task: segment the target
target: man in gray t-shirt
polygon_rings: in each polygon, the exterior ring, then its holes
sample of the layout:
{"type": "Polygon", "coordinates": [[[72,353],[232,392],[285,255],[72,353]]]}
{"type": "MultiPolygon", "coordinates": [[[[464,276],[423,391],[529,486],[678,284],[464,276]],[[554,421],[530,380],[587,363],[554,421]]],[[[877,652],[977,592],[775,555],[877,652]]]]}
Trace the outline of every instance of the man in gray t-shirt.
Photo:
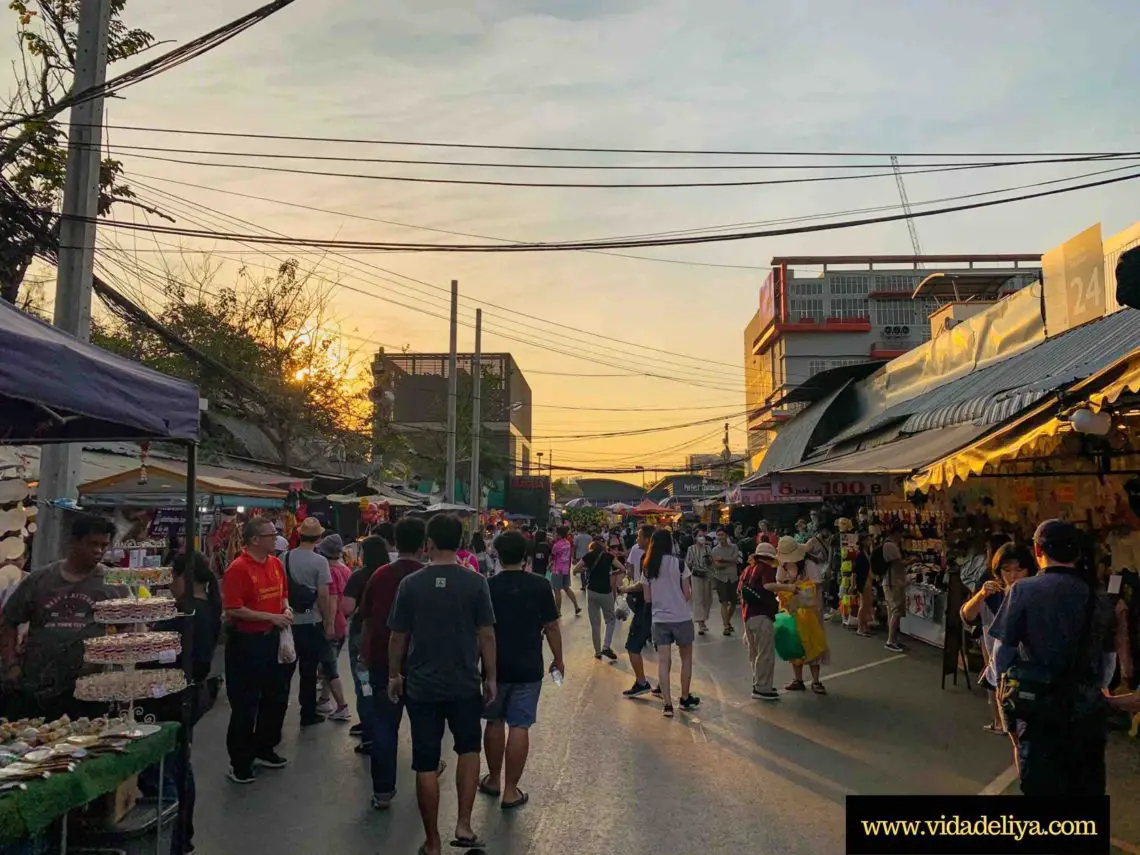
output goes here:
{"type": "Polygon", "coordinates": [[[445,724],[451,730],[457,756],[456,781],[459,800],[455,839],[468,849],[482,846],[470,823],[478,781],[482,743],[481,717],[485,706],[497,697],[497,665],[493,606],[486,578],[457,563],[456,555],[463,538],[463,522],[453,515],[438,514],[428,522],[426,533],[431,564],[405,577],[400,583],[389,618],[388,700],[394,705],[404,702],[411,722],[413,770],[417,773],[417,792],[427,839],[426,851],[439,852],[442,846],[438,829],[438,773],[445,724]]]}
{"type": "Polygon", "coordinates": [[[307,517],[298,528],[299,546],[283,555],[281,559],[291,589],[303,588],[315,593],[315,602],[311,594],[301,603],[292,603],[294,614],[292,630],[297,652],[297,668],[299,675],[299,697],[301,726],[306,727],[324,722],[324,717],[317,711],[317,673],[321,662],[329,657],[329,641],[335,632],[334,602],[330,594],[331,573],[327,559],[315,552],[315,546],[324,533],[323,527],[315,517],[307,517]],[[303,609],[310,601],[312,606],[303,609]]]}

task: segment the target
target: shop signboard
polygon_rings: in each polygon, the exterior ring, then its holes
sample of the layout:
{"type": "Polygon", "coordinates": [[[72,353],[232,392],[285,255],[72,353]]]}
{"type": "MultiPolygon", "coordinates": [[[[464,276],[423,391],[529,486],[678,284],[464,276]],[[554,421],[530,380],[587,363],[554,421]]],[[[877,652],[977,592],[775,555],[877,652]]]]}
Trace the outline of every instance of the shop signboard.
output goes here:
{"type": "Polygon", "coordinates": [[[1070,482],[1063,482],[1054,486],[1053,494],[1056,500],[1059,504],[1063,504],[1072,505],[1076,504],[1076,486],[1070,482]]]}
{"type": "Polygon", "coordinates": [[[1036,494],[1036,490],[1033,483],[1016,483],[1013,490],[1014,495],[1014,499],[1017,504],[1023,506],[1031,506],[1035,504],[1037,499],[1036,494]]]}
{"type": "Polygon", "coordinates": [[[771,476],[772,492],[795,501],[810,501],[812,496],[816,499],[874,497],[889,495],[893,487],[891,476],[865,475],[832,475],[813,473],[781,475],[777,473],[771,476]]]}
{"type": "Polygon", "coordinates": [[[776,319],[776,299],[775,290],[776,272],[774,268],[765,279],[761,286],[759,294],[759,309],[758,316],[760,320],[759,327],[762,332],[776,319]]]}
{"type": "Polygon", "coordinates": [[[1067,330],[1104,316],[1107,308],[1103,247],[1099,223],[1042,256],[1042,269],[1044,281],[1045,319],[1048,336],[1055,336],[1067,330]]]}
{"type": "Polygon", "coordinates": [[[177,508],[161,508],[156,510],[148,532],[149,536],[158,538],[168,537],[173,533],[179,531],[185,527],[186,513],[185,509],[177,508]]]}

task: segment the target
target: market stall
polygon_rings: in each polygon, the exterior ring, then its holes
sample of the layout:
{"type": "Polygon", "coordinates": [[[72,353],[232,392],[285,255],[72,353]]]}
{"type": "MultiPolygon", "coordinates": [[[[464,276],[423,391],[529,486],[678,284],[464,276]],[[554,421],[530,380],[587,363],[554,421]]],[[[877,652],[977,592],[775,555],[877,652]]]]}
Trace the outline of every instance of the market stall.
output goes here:
{"type": "MultiPolygon", "coordinates": [[[[196,476],[199,399],[197,388],[80,341],[6,303],[0,302],[0,445],[24,445],[105,440],[138,441],[161,439],[185,445],[187,459],[183,503],[188,544],[193,544],[197,526],[196,476]]],[[[127,734],[128,744],[110,745],[113,728],[91,725],[88,732],[76,734],[70,722],[27,724],[23,730],[7,734],[3,742],[15,758],[1,770],[11,783],[22,785],[29,775],[33,783],[11,788],[0,795],[0,834],[9,839],[43,830],[75,808],[108,791],[176,746],[184,759],[189,757],[191,729],[189,692],[182,692],[183,723],[166,725],[151,733],[127,734]],[[38,764],[53,765],[54,771],[45,779],[38,764]],[[107,757],[94,756],[107,746],[107,757]],[[69,742],[75,738],[95,741],[69,742]]],[[[179,647],[192,650],[192,586],[187,586],[179,647]]],[[[27,484],[14,492],[14,506],[23,507],[27,484]]],[[[183,828],[189,819],[187,799],[179,799],[183,828]]],[[[183,677],[190,680],[191,656],[185,655],[183,677]]],[[[63,506],[58,497],[39,496],[40,502],[63,506]]],[[[65,820],[60,852],[67,848],[65,820]]],[[[185,793],[186,780],[178,779],[179,793],[185,793]]],[[[16,551],[9,545],[3,547],[5,554],[16,551]]]]}

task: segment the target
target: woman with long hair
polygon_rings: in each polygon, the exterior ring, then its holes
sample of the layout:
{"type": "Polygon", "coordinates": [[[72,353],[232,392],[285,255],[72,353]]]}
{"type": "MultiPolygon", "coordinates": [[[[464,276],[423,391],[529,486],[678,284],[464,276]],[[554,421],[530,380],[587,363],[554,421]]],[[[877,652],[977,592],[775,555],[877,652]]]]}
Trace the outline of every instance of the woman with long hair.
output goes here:
{"type": "Polygon", "coordinates": [[[673,541],[670,531],[658,529],[653,535],[643,560],[644,594],[652,609],[652,640],[657,647],[658,657],[659,687],[664,704],[663,716],[670,718],[674,715],[670,685],[672,645],[677,645],[681,661],[681,708],[687,710],[698,706],[701,699],[691,694],[692,660],[692,649],[694,634],[691,605],[692,592],[689,571],[673,553],[673,541]]]}
{"type": "Polygon", "coordinates": [[[587,608],[596,660],[600,660],[604,657],[612,661],[618,658],[611,646],[616,623],[615,608],[615,594],[616,584],[624,574],[624,565],[603,544],[602,539],[598,538],[591,542],[586,556],[577,562],[571,572],[584,574],[587,584],[587,608]],[[603,643],[601,627],[604,621],[605,633],[603,643]]]}
{"type": "Polygon", "coordinates": [[[1030,551],[1007,542],[1001,545],[994,551],[990,565],[990,577],[977,590],[973,597],[962,605],[960,612],[963,622],[970,623],[980,619],[982,631],[982,650],[985,662],[985,668],[979,682],[986,687],[993,714],[991,723],[984,726],[985,731],[997,734],[1004,734],[1005,730],[996,697],[997,680],[991,662],[994,641],[990,634],[996,615],[1008,591],[1019,581],[1035,574],[1037,569],[1036,560],[1030,551]]]}
{"type": "Polygon", "coordinates": [[[554,591],[557,609],[561,616],[563,592],[569,598],[574,608],[576,617],[581,614],[581,609],[571,586],[571,557],[573,548],[570,536],[570,527],[563,525],[556,529],[556,538],[551,547],[551,572],[550,577],[551,585],[554,591]]]}

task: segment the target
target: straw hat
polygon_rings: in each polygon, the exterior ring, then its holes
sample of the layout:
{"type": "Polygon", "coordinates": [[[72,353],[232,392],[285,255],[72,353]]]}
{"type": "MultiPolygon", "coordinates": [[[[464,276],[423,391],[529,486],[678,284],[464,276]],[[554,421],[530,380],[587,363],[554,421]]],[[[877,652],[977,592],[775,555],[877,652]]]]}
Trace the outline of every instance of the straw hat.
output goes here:
{"type": "Polygon", "coordinates": [[[303,521],[298,528],[298,532],[300,536],[309,538],[321,536],[325,530],[318,519],[310,516],[303,521]]]}
{"type": "Polygon", "coordinates": [[[776,551],[776,558],[782,563],[796,563],[804,559],[806,554],[805,547],[790,536],[785,536],[780,538],[776,551]]]}
{"type": "Polygon", "coordinates": [[[779,560],[777,550],[768,542],[764,541],[759,543],[756,548],[754,554],[759,557],[774,561],[779,560]]]}
{"type": "Polygon", "coordinates": [[[840,517],[837,521],[837,527],[839,532],[844,533],[852,533],[854,530],[854,525],[850,518],[844,517],[840,517]]]}

